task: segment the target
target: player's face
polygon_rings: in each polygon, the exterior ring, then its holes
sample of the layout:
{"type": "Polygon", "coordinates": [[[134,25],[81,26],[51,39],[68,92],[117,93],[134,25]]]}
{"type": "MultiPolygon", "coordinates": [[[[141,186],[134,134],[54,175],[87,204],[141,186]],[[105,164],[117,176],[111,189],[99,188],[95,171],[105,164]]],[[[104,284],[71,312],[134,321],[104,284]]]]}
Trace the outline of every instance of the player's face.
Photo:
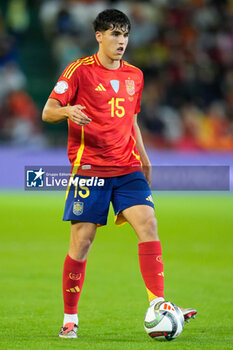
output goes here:
{"type": "Polygon", "coordinates": [[[117,28],[112,28],[107,30],[103,32],[98,32],[97,37],[97,39],[100,45],[100,48],[105,55],[109,58],[113,60],[120,60],[122,57],[124,53],[127,46],[128,42],[129,33],[127,28],[121,28],[115,27],[117,28]]]}

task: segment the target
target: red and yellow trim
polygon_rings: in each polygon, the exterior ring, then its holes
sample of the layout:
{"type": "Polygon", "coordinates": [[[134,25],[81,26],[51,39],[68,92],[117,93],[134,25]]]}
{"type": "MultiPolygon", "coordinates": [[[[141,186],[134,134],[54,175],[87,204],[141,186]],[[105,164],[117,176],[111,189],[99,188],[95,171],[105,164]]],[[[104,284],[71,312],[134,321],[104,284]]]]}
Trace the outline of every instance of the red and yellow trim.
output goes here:
{"type": "MultiPolygon", "coordinates": [[[[76,175],[79,167],[80,167],[81,161],[82,156],[84,151],[85,146],[84,141],[84,128],[82,125],[81,134],[81,138],[80,145],[77,152],[76,159],[74,163],[74,164],[71,176],[72,176],[76,175]]],[[[68,185],[66,193],[65,200],[68,198],[69,190],[70,190],[70,186],[68,185]]],[[[77,188],[75,188],[75,195],[77,195],[77,188]]]]}
{"type": "MultiPolygon", "coordinates": [[[[132,151],[133,156],[134,155],[136,159],[140,161],[140,162],[142,166],[141,158],[140,160],[140,155],[135,153],[133,149],[132,151]]],[[[132,138],[134,142],[134,146],[136,146],[136,141],[132,134],[131,133],[131,138],[132,138]]]]}
{"type": "Polygon", "coordinates": [[[68,80],[69,79],[70,79],[76,69],[81,65],[82,65],[82,62],[77,63],[76,65],[72,66],[72,69],[68,72],[66,76],[68,80]]]}
{"type": "Polygon", "coordinates": [[[123,61],[124,65],[138,69],[137,67],[132,65],[125,61],[123,61]]]}
{"type": "Polygon", "coordinates": [[[136,159],[140,161],[140,156],[135,153],[133,149],[132,151],[132,153],[136,158],[136,159]]]}
{"type": "Polygon", "coordinates": [[[84,65],[92,64],[96,62],[95,61],[93,57],[93,56],[89,57],[86,57],[86,58],[82,60],[84,65]]]}
{"type": "Polygon", "coordinates": [[[93,55],[95,56],[93,56],[98,66],[99,65],[100,67],[101,64],[98,58],[97,54],[97,53],[93,55]]]}
{"type": "Polygon", "coordinates": [[[67,77],[74,66],[76,66],[79,62],[80,64],[80,60],[78,60],[74,62],[69,65],[65,71],[63,75],[63,77],[67,77]]]}
{"type": "Polygon", "coordinates": [[[70,64],[66,70],[65,71],[63,75],[64,78],[70,79],[72,76],[74,72],[79,66],[83,64],[84,65],[94,64],[95,62],[93,56],[88,56],[88,57],[81,59],[78,60],[70,64]]]}
{"type": "Polygon", "coordinates": [[[76,160],[75,160],[73,169],[72,174],[77,174],[78,169],[81,163],[81,160],[85,146],[84,141],[84,128],[82,125],[81,134],[81,139],[80,146],[77,152],[76,160]]]}

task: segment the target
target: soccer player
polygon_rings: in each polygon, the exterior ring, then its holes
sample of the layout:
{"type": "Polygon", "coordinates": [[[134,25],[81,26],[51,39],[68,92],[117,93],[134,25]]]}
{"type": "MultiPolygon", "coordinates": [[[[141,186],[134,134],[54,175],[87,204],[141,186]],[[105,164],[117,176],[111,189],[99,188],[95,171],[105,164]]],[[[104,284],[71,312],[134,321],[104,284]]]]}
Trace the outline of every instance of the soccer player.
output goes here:
{"type": "MultiPolygon", "coordinates": [[[[77,338],[78,319],[77,308],[85,277],[85,268],[88,254],[95,237],[97,226],[106,225],[110,201],[112,202],[116,217],[115,221],[117,225],[127,222],[132,226],[138,238],[138,249],[140,269],[147,289],[150,303],[157,303],[164,300],[164,279],[161,246],[158,235],[153,202],[149,185],[151,184],[151,165],[144,147],[141,134],[137,122],[137,115],[140,111],[140,104],[143,85],[143,74],[141,70],[121,59],[127,47],[131,25],[127,16],[119,10],[109,9],[100,13],[94,21],[94,29],[99,48],[98,52],[94,55],[79,59],[68,66],[62,74],[44,107],[42,120],[51,123],[57,123],[67,119],[69,132],[68,141],[68,154],[72,167],[72,178],[80,181],[68,186],[64,216],[63,220],[71,222],[71,235],[69,251],[64,261],[63,279],[64,321],[59,336],[66,338],[77,338]]],[[[183,309],[184,317],[188,320],[196,314],[196,309],[183,309]]]]}

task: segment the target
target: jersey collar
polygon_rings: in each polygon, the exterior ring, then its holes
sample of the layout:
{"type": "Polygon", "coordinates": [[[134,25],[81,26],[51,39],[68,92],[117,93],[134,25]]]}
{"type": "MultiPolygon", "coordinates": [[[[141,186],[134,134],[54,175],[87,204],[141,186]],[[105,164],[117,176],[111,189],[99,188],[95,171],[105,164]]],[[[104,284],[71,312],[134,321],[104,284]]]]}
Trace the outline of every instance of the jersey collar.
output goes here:
{"type": "Polygon", "coordinates": [[[123,60],[120,61],[120,67],[118,69],[112,70],[107,68],[102,65],[98,58],[97,53],[95,53],[94,56],[95,62],[96,60],[97,65],[109,71],[117,71],[123,67],[123,60]]]}

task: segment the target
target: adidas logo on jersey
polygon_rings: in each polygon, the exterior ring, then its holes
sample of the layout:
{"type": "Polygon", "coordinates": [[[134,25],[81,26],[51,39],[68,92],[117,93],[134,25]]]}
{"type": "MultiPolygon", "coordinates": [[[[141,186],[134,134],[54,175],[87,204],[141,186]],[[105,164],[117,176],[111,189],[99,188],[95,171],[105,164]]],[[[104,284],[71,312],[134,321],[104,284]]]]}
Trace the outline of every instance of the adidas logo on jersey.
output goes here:
{"type": "Polygon", "coordinates": [[[102,84],[101,83],[94,89],[97,91],[106,91],[106,90],[102,84]]]}

